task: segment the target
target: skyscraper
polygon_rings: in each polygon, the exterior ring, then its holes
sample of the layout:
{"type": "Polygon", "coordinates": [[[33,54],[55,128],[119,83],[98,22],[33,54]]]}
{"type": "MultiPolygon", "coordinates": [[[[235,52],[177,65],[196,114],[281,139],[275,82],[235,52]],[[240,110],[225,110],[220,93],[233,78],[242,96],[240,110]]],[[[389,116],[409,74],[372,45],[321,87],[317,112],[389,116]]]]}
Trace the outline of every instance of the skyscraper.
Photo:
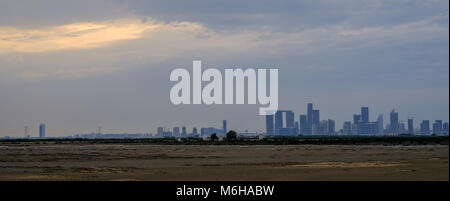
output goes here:
{"type": "Polygon", "coordinates": [[[328,119],[328,127],[327,125],[328,131],[327,130],[328,134],[332,135],[335,134],[335,121],[331,119],[328,119]]]}
{"type": "Polygon", "coordinates": [[[300,134],[308,134],[308,125],[307,116],[305,115],[300,115],[299,118],[300,130],[300,134]]]}
{"type": "Polygon", "coordinates": [[[286,127],[293,128],[291,127],[295,127],[294,122],[294,116],[295,116],[293,111],[287,111],[285,112],[286,116],[286,127]]]}
{"type": "Polygon", "coordinates": [[[408,125],[407,123],[408,130],[408,134],[414,134],[413,119],[408,119],[408,125]]]}
{"type": "Polygon", "coordinates": [[[308,103],[307,106],[307,115],[308,121],[311,125],[312,121],[313,105],[312,103],[308,103]]]}
{"type": "Polygon", "coordinates": [[[350,121],[346,121],[345,123],[344,121],[343,128],[343,134],[346,135],[350,135],[352,134],[352,130],[351,125],[352,125],[350,121]]]}
{"type": "Polygon", "coordinates": [[[433,134],[441,134],[442,128],[442,120],[435,120],[435,123],[433,123],[433,134]]]}
{"type": "Polygon", "coordinates": [[[274,135],[274,115],[266,115],[266,135],[274,135]]]}
{"type": "Polygon", "coordinates": [[[354,114],[353,117],[353,124],[356,124],[356,126],[359,122],[360,124],[361,119],[361,115],[359,114],[354,114]]]}
{"type": "Polygon", "coordinates": [[[307,134],[312,134],[312,125],[313,119],[312,121],[313,115],[313,105],[312,103],[308,103],[307,106],[307,129],[306,127],[307,134]]]}
{"type": "Polygon", "coordinates": [[[163,135],[163,127],[158,127],[157,130],[157,135],[160,137],[164,136],[163,135]]]}
{"type": "Polygon", "coordinates": [[[275,129],[274,131],[275,135],[296,135],[297,133],[294,122],[294,112],[290,110],[278,110],[275,114],[275,126],[274,124],[275,129]],[[283,121],[283,117],[285,114],[285,118],[283,121]],[[282,123],[285,122],[286,122],[286,124],[282,123]]]}
{"type": "Polygon", "coordinates": [[[275,128],[274,133],[276,135],[280,134],[279,133],[280,128],[284,127],[283,126],[283,112],[281,111],[277,111],[275,114],[275,121],[274,130],[275,128]]]}
{"type": "Polygon", "coordinates": [[[311,120],[312,118],[311,127],[311,134],[320,134],[319,129],[320,131],[320,114],[319,110],[312,110],[312,116],[311,120]]]}
{"type": "Polygon", "coordinates": [[[380,114],[377,119],[377,125],[378,129],[377,129],[379,134],[383,134],[384,132],[383,116],[384,115],[380,114]]]}
{"type": "Polygon", "coordinates": [[[317,110],[313,110],[312,115],[312,122],[313,124],[318,125],[320,122],[320,112],[317,108],[317,110]]]}
{"type": "Polygon", "coordinates": [[[449,134],[449,124],[450,123],[447,122],[443,123],[443,127],[442,132],[447,135],[449,134]]]}
{"type": "Polygon", "coordinates": [[[187,136],[187,134],[186,127],[184,126],[182,127],[182,131],[181,135],[183,136],[187,136]]]}
{"type": "Polygon", "coordinates": [[[180,135],[180,128],[178,127],[174,127],[173,130],[173,136],[175,137],[179,137],[180,135]]]}
{"type": "Polygon", "coordinates": [[[223,134],[226,135],[227,131],[227,120],[223,120],[223,134]]]}
{"type": "Polygon", "coordinates": [[[196,127],[194,127],[193,130],[193,135],[196,136],[198,135],[198,132],[196,127]]]}
{"type": "Polygon", "coordinates": [[[361,107],[361,119],[363,123],[368,123],[369,121],[369,108],[367,107],[361,107]]]}
{"type": "Polygon", "coordinates": [[[45,127],[46,127],[44,123],[41,123],[39,126],[39,138],[45,138],[45,127]]]}
{"type": "Polygon", "coordinates": [[[393,133],[398,133],[399,124],[398,117],[398,113],[393,109],[390,114],[390,132],[393,133]]]}
{"type": "Polygon", "coordinates": [[[426,135],[430,133],[430,127],[429,120],[423,120],[421,124],[420,125],[421,134],[426,135]]]}

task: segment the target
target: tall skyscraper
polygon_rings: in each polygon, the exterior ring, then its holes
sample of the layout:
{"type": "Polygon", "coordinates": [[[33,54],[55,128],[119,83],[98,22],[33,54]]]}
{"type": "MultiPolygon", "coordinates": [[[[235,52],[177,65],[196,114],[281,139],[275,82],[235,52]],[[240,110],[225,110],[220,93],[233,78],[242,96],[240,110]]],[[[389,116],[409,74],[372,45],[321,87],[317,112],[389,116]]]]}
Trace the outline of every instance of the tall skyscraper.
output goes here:
{"type": "Polygon", "coordinates": [[[174,127],[173,130],[173,136],[175,137],[179,137],[180,135],[180,128],[178,127],[174,127]]]}
{"type": "Polygon", "coordinates": [[[223,120],[223,134],[225,135],[227,132],[227,120],[223,120]]]}
{"type": "Polygon", "coordinates": [[[308,122],[312,123],[313,104],[312,103],[308,103],[307,106],[307,114],[308,122]]]}
{"type": "Polygon", "coordinates": [[[352,125],[351,127],[352,123],[350,121],[346,121],[345,123],[344,121],[343,128],[343,134],[346,135],[351,135],[352,133],[352,127],[351,129],[352,125]]]}
{"type": "Polygon", "coordinates": [[[354,114],[353,117],[353,124],[358,125],[356,124],[360,123],[361,119],[361,115],[359,114],[354,114]]]}
{"type": "Polygon", "coordinates": [[[266,115],[266,135],[274,135],[274,115],[266,115]]]}
{"type": "Polygon", "coordinates": [[[407,125],[408,129],[408,134],[414,134],[414,132],[413,119],[408,119],[407,125]]]}
{"type": "Polygon", "coordinates": [[[163,131],[164,133],[163,128],[164,127],[158,127],[157,130],[157,134],[159,137],[163,136],[163,131]]]}
{"type": "Polygon", "coordinates": [[[435,123],[433,123],[433,134],[441,134],[442,128],[442,120],[435,120],[435,123]]]}
{"type": "Polygon", "coordinates": [[[196,136],[198,135],[198,132],[196,127],[194,127],[193,130],[193,135],[196,136]]]}
{"type": "Polygon", "coordinates": [[[447,122],[443,123],[443,129],[442,130],[443,134],[444,134],[448,135],[449,133],[449,124],[450,123],[447,122]]]}
{"type": "Polygon", "coordinates": [[[292,111],[287,111],[285,112],[286,116],[286,127],[293,128],[291,127],[295,127],[294,122],[294,112],[292,111]]]}
{"type": "Polygon", "coordinates": [[[379,134],[383,134],[384,132],[383,116],[384,115],[380,114],[377,119],[377,125],[378,129],[377,129],[379,134]]]}
{"type": "Polygon", "coordinates": [[[299,124],[300,128],[300,134],[308,134],[308,125],[307,116],[305,115],[300,115],[299,118],[300,126],[299,124]]]}
{"type": "Polygon", "coordinates": [[[39,126],[39,138],[45,138],[45,127],[46,127],[44,123],[41,123],[39,126]]]}
{"type": "Polygon", "coordinates": [[[331,119],[328,119],[328,127],[327,125],[328,131],[327,130],[328,134],[332,135],[335,134],[335,121],[331,119]]]}
{"type": "Polygon", "coordinates": [[[320,112],[317,108],[317,110],[313,110],[312,115],[312,123],[316,125],[320,124],[320,112]]]}
{"type": "Polygon", "coordinates": [[[290,110],[279,110],[275,113],[275,117],[274,134],[277,135],[296,135],[297,133],[294,122],[294,112],[290,110]],[[285,116],[285,118],[282,117],[285,116]],[[286,122],[285,124],[283,123],[286,122]]]}
{"type": "Polygon", "coordinates": [[[361,119],[363,123],[368,123],[369,121],[369,108],[367,107],[361,107],[361,119]]]}
{"type": "Polygon", "coordinates": [[[421,124],[420,125],[421,134],[426,135],[428,135],[430,132],[430,127],[429,120],[423,120],[421,124]]]}
{"type": "Polygon", "coordinates": [[[281,111],[277,111],[275,114],[275,121],[274,130],[275,128],[274,133],[275,135],[279,135],[279,131],[283,126],[283,112],[281,111]]]}
{"type": "Polygon", "coordinates": [[[187,134],[186,127],[184,126],[182,127],[182,131],[181,135],[183,136],[187,136],[187,134]]]}
{"type": "Polygon", "coordinates": [[[313,119],[312,121],[313,115],[313,105],[312,103],[308,103],[307,106],[307,134],[312,134],[312,129],[313,119]]]}
{"type": "Polygon", "coordinates": [[[398,117],[398,113],[393,109],[390,114],[390,132],[396,134],[394,133],[398,133],[399,125],[398,117]]]}

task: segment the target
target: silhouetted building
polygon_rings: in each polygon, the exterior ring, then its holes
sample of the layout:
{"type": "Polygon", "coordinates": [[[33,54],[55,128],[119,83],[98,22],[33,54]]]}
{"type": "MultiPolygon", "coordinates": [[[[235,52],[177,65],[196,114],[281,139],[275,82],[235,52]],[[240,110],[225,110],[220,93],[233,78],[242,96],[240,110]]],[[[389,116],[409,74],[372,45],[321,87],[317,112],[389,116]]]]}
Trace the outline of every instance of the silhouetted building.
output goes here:
{"type": "Polygon", "coordinates": [[[223,127],[223,134],[225,135],[227,132],[227,120],[223,120],[223,124],[222,129],[223,127]]]}
{"type": "Polygon", "coordinates": [[[157,130],[157,135],[158,137],[162,137],[163,135],[164,130],[163,127],[158,127],[157,130]]]}
{"type": "Polygon", "coordinates": [[[307,108],[307,112],[306,114],[308,118],[308,125],[311,127],[313,120],[312,122],[313,110],[313,105],[312,103],[308,103],[307,108]]]}
{"type": "Polygon", "coordinates": [[[435,123],[433,123],[433,134],[441,134],[442,130],[442,120],[435,120],[435,123]]]}
{"type": "Polygon", "coordinates": [[[324,134],[321,131],[320,113],[320,112],[317,108],[317,110],[313,110],[312,113],[312,133],[316,135],[319,134],[324,134]]]}
{"type": "Polygon", "coordinates": [[[331,119],[328,119],[328,134],[332,135],[335,134],[335,121],[331,119]]]}
{"type": "Polygon", "coordinates": [[[223,132],[223,129],[220,129],[212,127],[207,127],[209,128],[201,128],[201,135],[204,136],[211,136],[213,134],[219,135],[220,134],[223,132]]]}
{"type": "Polygon", "coordinates": [[[308,125],[307,116],[305,115],[300,115],[299,118],[300,130],[300,134],[304,135],[307,134],[308,134],[308,125]]]}
{"type": "Polygon", "coordinates": [[[350,135],[352,134],[352,130],[351,126],[352,128],[352,123],[350,121],[346,121],[345,123],[344,121],[343,128],[343,134],[346,135],[350,135]]]}
{"type": "Polygon", "coordinates": [[[294,123],[294,112],[293,112],[289,110],[278,110],[275,114],[275,122],[274,129],[275,135],[297,135],[294,123]],[[287,116],[286,117],[285,119],[286,123],[284,126],[283,115],[287,116]]]}
{"type": "Polygon", "coordinates": [[[403,122],[401,123],[399,123],[397,132],[402,134],[406,132],[405,125],[403,122]]]}
{"type": "Polygon", "coordinates": [[[39,126],[39,138],[45,138],[45,127],[46,127],[44,123],[41,123],[39,126]]]}
{"type": "Polygon", "coordinates": [[[308,121],[307,134],[312,134],[312,130],[313,118],[312,120],[313,116],[313,105],[312,103],[308,103],[307,106],[307,119],[308,121]]]}
{"type": "Polygon", "coordinates": [[[283,112],[279,111],[278,110],[275,114],[275,126],[274,124],[275,131],[274,129],[275,135],[277,135],[279,134],[279,129],[283,127],[283,112]]]}
{"type": "Polygon", "coordinates": [[[286,127],[290,128],[295,127],[294,122],[294,112],[290,111],[286,111],[285,113],[286,117],[286,127]]]}
{"type": "Polygon", "coordinates": [[[449,133],[449,124],[450,123],[446,122],[444,124],[443,122],[443,127],[442,131],[443,129],[443,134],[444,134],[448,135],[449,133]]]}
{"type": "Polygon", "coordinates": [[[173,136],[175,137],[179,137],[180,135],[180,128],[178,127],[174,127],[173,130],[173,136]]]}
{"type": "Polygon", "coordinates": [[[197,136],[198,134],[197,128],[195,126],[193,129],[193,132],[192,132],[194,136],[197,136]]]}
{"type": "Polygon", "coordinates": [[[421,124],[420,125],[421,134],[426,135],[430,134],[430,125],[429,120],[423,120],[421,124]]]}
{"type": "Polygon", "coordinates": [[[369,108],[367,107],[361,107],[361,119],[363,123],[368,123],[369,121],[369,108]]]}
{"type": "Polygon", "coordinates": [[[408,126],[407,124],[408,128],[408,132],[407,130],[408,134],[414,134],[414,132],[413,119],[408,119],[408,126]]]}
{"type": "Polygon", "coordinates": [[[184,125],[182,128],[182,131],[181,135],[185,137],[186,135],[187,137],[187,133],[186,128],[184,125]]]}
{"type": "Polygon", "coordinates": [[[390,114],[390,132],[393,133],[398,133],[399,128],[398,113],[393,109],[390,114]]]}
{"type": "Polygon", "coordinates": [[[360,123],[361,119],[361,115],[357,114],[354,114],[353,117],[353,124],[357,124],[360,123]]]}
{"type": "Polygon", "coordinates": [[[377,125],[378,129],[377,129],[379,134],[385,133],[384,132],[384,127],[383,120],[383,116],[384,115],[380,114],[377,119],[377,125]]]}
{"type": "Polygon", "coordinates": [[[274,135],[274,115],[266,115],[266,135],[274,135]]]}

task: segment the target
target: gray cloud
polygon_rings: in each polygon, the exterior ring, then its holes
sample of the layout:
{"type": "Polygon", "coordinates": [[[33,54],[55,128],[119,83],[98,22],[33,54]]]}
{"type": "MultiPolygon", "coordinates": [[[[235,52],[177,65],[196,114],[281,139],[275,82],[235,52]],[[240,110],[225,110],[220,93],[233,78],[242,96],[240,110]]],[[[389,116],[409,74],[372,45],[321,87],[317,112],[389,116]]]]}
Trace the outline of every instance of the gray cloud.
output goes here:
{"type": "Polygon", "coordinates": [[[449,42],[448,37],[448,1],[264,1],[174,1],[44,1],[34,2],[0,1],[0,27],[16,28],[21,33],[28,29],[38,30],[76,23],[100,23],[123,19],[133,19],[139,23],[148,24],[154,21],[162,27],[153,31],[145,31],[136,38],[118,41],[95,47],[34,52],[0,51],[0,83],[0,135],[21,136],[25,124],[35,126],[42,121],[47,122],[49,135],[57,136],[94,131],[101,124],[106,132],[154,132],[156,126],[194,125],[198,126],[219,125],[221,119],[228,119],[231,128],[263,131],[264,119],[257,116],[257,106],[188,106],[176,107],[170,104],[169,91],[172,84],[168,80],[171,69],[181,67],[191,69],[192,59],[202,59],[205,67],[225,68],[229,67],[280,68],[280,107],[304,113],[306,102],[314,102],[321,110],[321,117],[337,119],[337,128],[363,105],[369,105],[373,116],[387,112],[394,107],[399,110],[401,119],[412,115],[418,121],[422,119],[448,119],[449,42]],[[184,22],[186,26],[175,26],[184,22]]]}

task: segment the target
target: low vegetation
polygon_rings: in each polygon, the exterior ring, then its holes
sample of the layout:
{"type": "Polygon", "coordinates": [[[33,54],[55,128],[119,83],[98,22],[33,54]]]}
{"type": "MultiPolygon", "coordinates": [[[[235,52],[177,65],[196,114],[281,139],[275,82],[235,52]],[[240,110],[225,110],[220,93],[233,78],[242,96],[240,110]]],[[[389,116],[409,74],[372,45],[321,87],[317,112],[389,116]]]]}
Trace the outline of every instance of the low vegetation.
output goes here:
{"type": "Polygon", "coordinates": [[[221,141],[215,140],[204,140],[201,138],[183,138],[181,141],[176,138],[140,138],[118,139],[93,139],[71,138],[57,139],[59,138],[37,139],[1,139],[0,144],[7,145],[48,144],[106,144],[115,143],[120,144],[124,143],[139,144],[161,144],[174,145],[178,144],[191,145],[293,145],[297,144],[320,145],[438,145],[449,145],[449,136],[308,136],[286,137],[268,137],[261,139],[257,137],[237,137],[235,132],[228,132],[226,136],[226,140],[221,141]]]}

